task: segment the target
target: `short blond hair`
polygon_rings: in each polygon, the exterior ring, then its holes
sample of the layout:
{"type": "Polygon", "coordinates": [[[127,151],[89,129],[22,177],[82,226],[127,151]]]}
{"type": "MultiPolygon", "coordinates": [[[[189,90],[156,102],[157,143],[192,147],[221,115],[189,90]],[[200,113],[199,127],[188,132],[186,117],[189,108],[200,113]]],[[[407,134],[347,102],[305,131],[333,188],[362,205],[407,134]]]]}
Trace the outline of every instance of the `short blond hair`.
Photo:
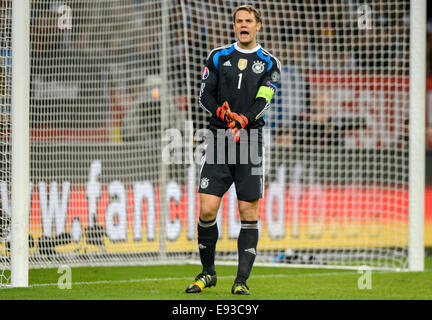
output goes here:
{"type": "Polygon", "coordinates": [[[251,5],[240,5],[234,10],[233,17],[233,22],[235,22],[235,20],[237,12],[243,10],[254,14],[256,22],[258,23],[262,23],[261,16],[261,12],[257,9],[251,5]]]}

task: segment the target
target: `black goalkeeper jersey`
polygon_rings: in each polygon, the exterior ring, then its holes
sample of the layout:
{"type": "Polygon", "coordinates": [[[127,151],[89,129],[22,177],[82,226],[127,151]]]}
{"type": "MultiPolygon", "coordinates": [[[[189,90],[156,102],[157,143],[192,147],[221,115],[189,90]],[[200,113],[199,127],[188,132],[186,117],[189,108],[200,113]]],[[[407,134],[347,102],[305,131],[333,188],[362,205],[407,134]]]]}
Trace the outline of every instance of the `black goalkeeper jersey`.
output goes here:
{"type": "Polygon", "coordinates": [[[199,97],[199,102],[201,106],[212,115],[210,119],[210,130],[223,129],[227,129],[227,124],[220,120],[216,115],[216,109],[226,101],[229,103],[231,111],[244,115],[248,118],[249,124],[245,129],[253,129],[260,128],[265,125],[264,114],[269,107],[273,96],[280,81],[280,72],[281,68],[279,60],[266,51],[259,45],[253,49],[249,50],[245,50],[240,48],[236,43],[215,49],[208,56],[202,75],[202,82],[199,97]]]}

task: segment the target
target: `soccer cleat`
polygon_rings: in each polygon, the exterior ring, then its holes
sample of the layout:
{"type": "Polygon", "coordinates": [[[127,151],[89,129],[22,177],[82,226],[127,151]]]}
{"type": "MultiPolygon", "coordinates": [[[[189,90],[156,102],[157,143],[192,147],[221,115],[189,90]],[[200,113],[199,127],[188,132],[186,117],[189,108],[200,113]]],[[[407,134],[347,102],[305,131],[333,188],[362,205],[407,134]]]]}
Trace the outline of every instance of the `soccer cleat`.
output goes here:
{"type": "Polygon", "coordinates": [[[235,282],[232,287],[232,294],[243,295],[250,295],[249,289],[245,282],[235,282]]]}
{"type": "Polygon", "coordinates": [[[186,288],[186,293],[200,293],[204,288],[208,287],[215,286],[217,281],[217,277],[215,273],[215,275],[211,275],[204,271],[204,272],[200,273],[195,279],[195,281],[186,288]]]}

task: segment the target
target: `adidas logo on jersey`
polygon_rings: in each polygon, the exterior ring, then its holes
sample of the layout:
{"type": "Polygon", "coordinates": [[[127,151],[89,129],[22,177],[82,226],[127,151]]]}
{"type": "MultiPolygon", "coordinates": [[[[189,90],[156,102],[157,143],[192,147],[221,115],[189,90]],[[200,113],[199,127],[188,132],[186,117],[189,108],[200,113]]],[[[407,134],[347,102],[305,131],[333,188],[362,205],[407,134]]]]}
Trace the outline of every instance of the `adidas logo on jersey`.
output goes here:
{"type": "Polygon", "coordinates": [[[225,66],[232,66],[229,60],[227,61],[222,65],[225,66]]]}
{"type": "Polygon", "coordinates": [[[205,249],[208,248],[204,245],[200,243],[198,245],[199,250],[200,249],[205,249]]]}
{"type": "Polygon", "coordinates": [[[255,248],[250,248],[248,249],[243,250],[247,252],[248,252],[254,255],[256,255],[256,252],[255,248]]]}

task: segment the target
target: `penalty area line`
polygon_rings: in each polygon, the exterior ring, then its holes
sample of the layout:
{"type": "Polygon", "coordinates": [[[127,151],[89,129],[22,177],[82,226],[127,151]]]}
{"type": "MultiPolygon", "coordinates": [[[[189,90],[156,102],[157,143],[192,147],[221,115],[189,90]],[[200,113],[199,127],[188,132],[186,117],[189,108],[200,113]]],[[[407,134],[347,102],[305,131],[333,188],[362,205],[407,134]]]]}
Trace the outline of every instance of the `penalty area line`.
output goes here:
{"type": "MultiPolygon", "coordinates": [[[[84,281],[75,282],[71,281],[73,286],[88,285],[111,284],[134,283],[150,282],[161,281],[175,281],[190,280],[194,277],[168,277],[166,278],[149,278],[139,279],[117,280],[105,280],[82,282],[84,281]]],[[[323,273],[315,272],[317,273],[294,274],[275,274],[257,275],[251,276],[252,279],[257,278],[257,279],[268,278],[281,278],[304,277],[310,277],[329,276],[352,275],[356,273],[352,272],[345,271],[347,272],[339,272],[323,273]]],[[[39,284],[32,284],[28,287],[41,287],[58,286],[58,283],[41,283],[39,284]]],[[[236,276],[218,276],[218,279],[234,279],[236,276]]]]}
{"type": "MultiPolygon", "coordinates": [[[[282,278],[305,277],[316,277],[339,276],[348,276],[357,275],[359,272],[352,270],[346,270],[348,271],[330,272],[321,272],[293,274],[273,274],[255,275],[251,276],[251,279],[258,278],[256,279],[275,278],[282,278]]],[[[194,277],[168,277],[164,278],[149,278],[139,279],[117,280],[106,280],[94,281],[82,282],[84,281],[76,282],[72,281],[72,285],[78,286],[83,285],[115,284],[130,283],[154,282],[157,281],[177,281],[190,280],[194,277]]],[[[58,286],[58,283],[41,283],[39,284],[32,284],[28,287],[41,287],[58,286]]],[[[373,271],[374,273],[379,274],[395,274],[395,271],[373,271]]],[[[218,279],[234,279],[236,276],[230,276],[218,276],[218,279]]],[[[424,273],[425,272],[431,272],[432,269],[425,269],[424,273]]]]}

